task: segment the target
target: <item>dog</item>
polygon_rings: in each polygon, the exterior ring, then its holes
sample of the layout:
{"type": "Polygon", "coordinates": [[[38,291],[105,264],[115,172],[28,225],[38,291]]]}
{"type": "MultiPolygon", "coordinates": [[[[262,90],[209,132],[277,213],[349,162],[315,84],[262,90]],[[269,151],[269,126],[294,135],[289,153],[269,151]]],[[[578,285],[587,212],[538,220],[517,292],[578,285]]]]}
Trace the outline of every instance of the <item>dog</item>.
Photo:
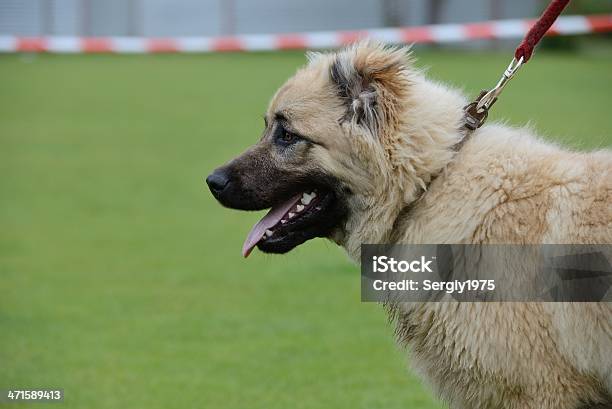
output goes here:
{"type": "MultiPolygon", "coordinates": [[[[274,94],[265,116],[265,129],[258,143],[208,176],[207,183],[214,197],[225,207],[244,210],[271,210],[250,232],[242,248],[245,257],[256,247],[267,253],[284,253],[315,237],[328,238],[345,248],[352,259],[359,263],[361,243],[512,243],[516,244],[565,243],[612,243],[612,153],[608,150],[586,153],[571,152],[541,140],[528,129],[493,124],[480,127],[457,149],[464,136],[463,108],[467,102],[460,92],[430,80],[416,68],[409,50],[365,41],[334,53],[308,53],[308,62],[274,94]]],[[[461,303],[409,303],[395,305],[388,309],[394,321],[399,342],[411,351],[411,364],[452,408],[567,409],[612,407],[612,303],[461,303]]]]}

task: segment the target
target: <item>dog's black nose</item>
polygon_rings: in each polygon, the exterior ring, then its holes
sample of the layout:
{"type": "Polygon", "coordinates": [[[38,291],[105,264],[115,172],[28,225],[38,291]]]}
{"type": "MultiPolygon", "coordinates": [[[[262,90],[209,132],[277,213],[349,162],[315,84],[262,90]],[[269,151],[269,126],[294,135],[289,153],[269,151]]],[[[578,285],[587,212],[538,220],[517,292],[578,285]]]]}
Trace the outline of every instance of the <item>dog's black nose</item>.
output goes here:
{"type": "Polygon", "coordinates": [[[227,186],[229,182],[229,177],[226,172],[221,170],[217,169],[206,178],[206,182],[209,188],[214,195],[219,195],[227,186]]]}

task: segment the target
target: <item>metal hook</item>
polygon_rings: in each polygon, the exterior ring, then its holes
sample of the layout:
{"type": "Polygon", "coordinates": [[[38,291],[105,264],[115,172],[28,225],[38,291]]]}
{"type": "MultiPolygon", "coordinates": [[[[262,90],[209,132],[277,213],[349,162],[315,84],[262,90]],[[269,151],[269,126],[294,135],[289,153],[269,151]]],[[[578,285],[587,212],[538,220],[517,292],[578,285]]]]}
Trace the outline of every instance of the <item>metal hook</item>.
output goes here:
{"type": "Polygon", "coordinates": [[[480,113],[489,109],[492,104],[501,93],[505,86],[516,73],[523,63],[523,56],[518,61],[514,57],[504,72],[503,75],[498,82],[495,87],[488,91],[478,102],[476,107],[476,111],[480,113]]]}

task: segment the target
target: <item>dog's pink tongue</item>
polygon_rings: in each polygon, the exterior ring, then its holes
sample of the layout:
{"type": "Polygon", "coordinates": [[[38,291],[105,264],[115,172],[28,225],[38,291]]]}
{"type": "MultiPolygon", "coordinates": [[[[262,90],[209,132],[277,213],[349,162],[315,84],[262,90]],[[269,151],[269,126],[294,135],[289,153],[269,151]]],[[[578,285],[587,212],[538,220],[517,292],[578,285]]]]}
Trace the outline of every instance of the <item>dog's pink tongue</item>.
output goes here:
{"type": "Polygon", "coordinates": [[[266,230],[276,225],[281,219],[300,199],[302,195],[297,195],[286,202],[277,206],[271,208],[271,209],[260,221],[255,224],[249,233],[243,245],[242,254],[246,259],[254,247],[262,238],[266,230]]]}

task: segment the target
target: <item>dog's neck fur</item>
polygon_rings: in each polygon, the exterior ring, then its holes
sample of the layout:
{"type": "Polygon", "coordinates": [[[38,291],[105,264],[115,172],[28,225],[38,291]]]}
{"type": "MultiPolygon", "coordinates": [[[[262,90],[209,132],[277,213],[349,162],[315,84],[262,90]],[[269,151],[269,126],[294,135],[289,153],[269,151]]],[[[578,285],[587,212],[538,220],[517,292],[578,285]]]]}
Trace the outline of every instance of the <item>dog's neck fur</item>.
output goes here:
{"type": "Polygon", "coordinates": [[[393,241],[391,234],[398,218],[405,209],[425,194],[429,182],[440,174],[453,158],[455,154],[453,147],[463,138],[463,107],[467,100],[457,91],[446,88],[428,80],[421,75],[412,78],[410,97],[404,102],[400,129],[383,136],[388,139],[383,143],[386,147],[385,158],[379,158],[389,164],[382,177],[384,183],[379,184],[374,191],[366,197],[356,198],[363,212],[360,216],[348,220],[340,243],[354,260],[358,261],[360,257],[360,245],[367,243],[389,243],[393,241]]]}

